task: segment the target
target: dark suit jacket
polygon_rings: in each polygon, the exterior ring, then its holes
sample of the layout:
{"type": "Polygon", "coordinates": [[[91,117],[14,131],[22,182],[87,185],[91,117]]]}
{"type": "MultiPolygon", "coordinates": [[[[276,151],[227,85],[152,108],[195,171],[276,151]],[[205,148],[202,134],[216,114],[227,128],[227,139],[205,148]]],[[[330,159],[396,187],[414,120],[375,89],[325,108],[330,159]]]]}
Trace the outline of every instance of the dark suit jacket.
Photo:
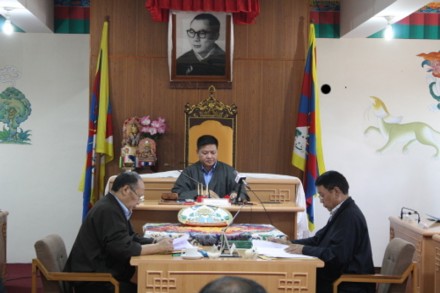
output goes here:
{"type": "MultiPolygon", "coordinates": [[[[364,215],[351,197],[349,197],[332,216],[329,222],[311,238],[301,239],[292,242],[305,245],[303,249],[303,254],[317,257],[325,262],[325,267],[317,270],[317,293],[323,293],[332,292],[332,283],[342,274],[369,274],[374,273],[374,268],[370,241],[367,224],[364,215]]],[[[339,292],[374,292],[374,288],[375,284],[355,284],[344,283],[339,286],[339,292]],[[361,287],[365,291],[355,291],[360,289],[361,287]]]]}
{"type": "Polygon", "coordinates": [[[216,43],[215,46],[214,53],[207,58],[201,61],[198,60],[193,50],[187,52],[181,56],[176,60],[176,75],[217,75],[224,76],[226,71],[225,72],[226,57],[225,53],[216,43]]]}
{"type": "Polygon", "coordinates": [[[140,255],[141,249],[140,238],[134,233],[130,222],[126,219],[122,209],[113,195],[109,193],[103,198],[97,202],[89,212],[80,229],[66,264],[65,271],[70,272],[94,272],[111,273],[114,277],[120,281],[129,281],[135,270],[129,263],[131,257],[140,255]]]}
{"type": "MultiPolygon", "coordinates": [[[[186,168],[176,181],[172,191],[179,194],[179,199],[194,199],[197,195],[197,182],[202,183],[204,187],[205,185],[201,162],[197,162],[186,168]]],[[[208,188],[216,193],[221,197],[228,195],[233,191],[238,192],[239,184],[234,181],[237,174],[236,170],[232,167],[218,160],[216,168],[209,183],[208,188]]],[[[243,199],[249,200],[243,185],[240,192],[240,197],[243,199]]]]}

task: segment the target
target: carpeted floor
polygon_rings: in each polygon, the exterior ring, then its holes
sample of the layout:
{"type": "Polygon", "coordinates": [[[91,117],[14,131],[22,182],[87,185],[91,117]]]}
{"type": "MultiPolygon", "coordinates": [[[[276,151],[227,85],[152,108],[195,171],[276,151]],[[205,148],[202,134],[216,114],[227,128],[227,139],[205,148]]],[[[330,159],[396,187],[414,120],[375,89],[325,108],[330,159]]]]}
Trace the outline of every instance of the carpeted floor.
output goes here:
{"type": "MultiPolygon", "coordinates": [[[[6,271],[6,277],[4,281],[4,288],[6,293],[31,293],[31,278],[32,268],[30,263],[26,264],[20,264],[7,264],[6,271]]],[[[41,282],[39,279],[38,286],[38,293],[43,293],[41,282]]],[[[1,293],[5,292],[0,292],[1,293]]]]}

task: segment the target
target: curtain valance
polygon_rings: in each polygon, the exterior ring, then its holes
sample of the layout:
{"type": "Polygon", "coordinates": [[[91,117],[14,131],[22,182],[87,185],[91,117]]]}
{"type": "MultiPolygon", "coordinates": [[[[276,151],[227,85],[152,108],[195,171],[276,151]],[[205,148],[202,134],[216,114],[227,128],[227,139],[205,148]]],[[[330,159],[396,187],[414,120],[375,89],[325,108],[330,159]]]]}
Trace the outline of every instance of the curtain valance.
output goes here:
{"type": "Polygon", "coordinates": [[[145,7],[150,13],[154,21],[163,22],[167,22],[169,17],[169,10],[194,11],[204,11],[227,12],[232,13],[234,24],[250,24],[254,22],[260,11],[259,0],[146,0],[145,7]]]}

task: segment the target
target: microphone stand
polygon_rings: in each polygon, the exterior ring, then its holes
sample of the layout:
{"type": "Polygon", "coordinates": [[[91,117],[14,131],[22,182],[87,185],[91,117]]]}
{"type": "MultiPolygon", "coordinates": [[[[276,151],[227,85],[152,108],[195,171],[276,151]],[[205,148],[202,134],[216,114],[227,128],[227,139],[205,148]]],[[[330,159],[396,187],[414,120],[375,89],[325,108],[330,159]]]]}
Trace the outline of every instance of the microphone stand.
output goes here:
{"type": "Polygon", "coordinates": [[[243,182],[241,179],[239,182],[239,185],[236,198],[233,200],[233,204],[238,204],[240,200],[240,194],[242,189],[243,183],[243,182]]]}
{"type": "Polygon", "coordinates": [[[226,231],[234,222],[234,221],[238,215],[241,211],[244,205],[241,205],[239,209],[234,216],[230,223],[223,229],[222,230],[220,237],[220,244],[221,242],[220,250],[221,254],[227,254],[224,252],[228,251],[230,256],[232,256],[236,248],[235,244],[230,245],[226,235],[226,231]]]}

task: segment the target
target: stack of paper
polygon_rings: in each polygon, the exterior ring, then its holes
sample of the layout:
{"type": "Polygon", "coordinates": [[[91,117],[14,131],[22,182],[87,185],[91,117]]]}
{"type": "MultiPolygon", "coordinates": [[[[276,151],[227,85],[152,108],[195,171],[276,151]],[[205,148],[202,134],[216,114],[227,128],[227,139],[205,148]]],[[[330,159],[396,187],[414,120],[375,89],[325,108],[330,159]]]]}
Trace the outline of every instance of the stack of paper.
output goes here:
{"type": "Polygon", "coordinates": [[[252,240],[253,248],[254,249],[256,250],[259,255],[263,255],[268,257],[279,258],[312,258],[312,257],[300,254],[294,254],[288,253],[284,250],[289,246],[287,245],[281,244],[273,242],[261,240],[252,240]]]}

